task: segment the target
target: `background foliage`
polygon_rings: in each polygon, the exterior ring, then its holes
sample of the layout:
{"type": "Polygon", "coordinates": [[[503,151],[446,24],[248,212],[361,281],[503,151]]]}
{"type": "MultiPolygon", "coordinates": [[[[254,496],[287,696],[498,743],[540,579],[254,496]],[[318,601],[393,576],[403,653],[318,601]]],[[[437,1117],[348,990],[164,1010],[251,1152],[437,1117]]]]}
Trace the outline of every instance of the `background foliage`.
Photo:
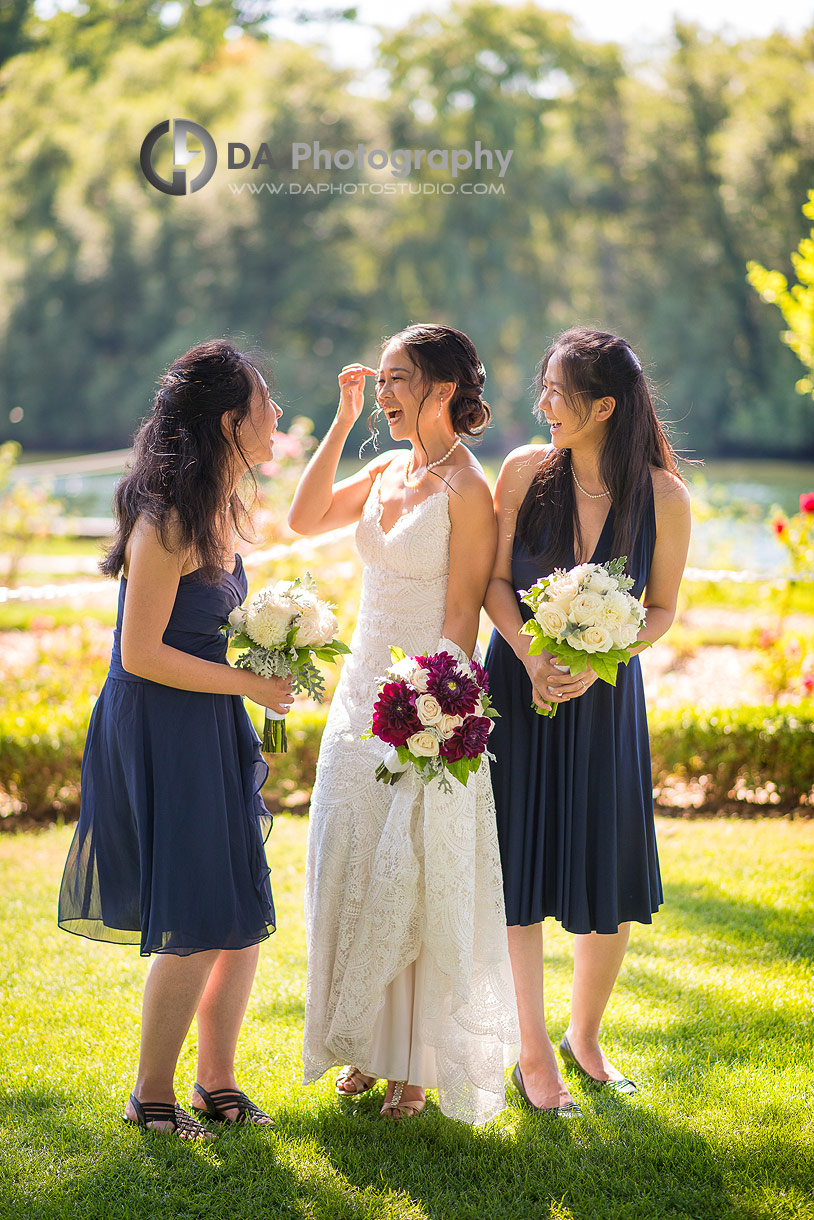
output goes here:
{"type": "MultiPolygon", "coordinates": [[[[814,32],[735,42],[680,24],[664,54],[643,65],[629,62],[620,46],[577,38],[570,19],[530,3],[510,6],[477,0],[413,20],[380,43],[376,95],[315,50],[269,38],[259,19],[269,7],[185,0],[172,27],[150,0],[89,0],[76,10],[41,19],[27,0],[3,6],[0,35],[0,133],[8,168],[0,184],[0,215],[5,216],[0,290],[0,434],[39,448],[123,446],[148,405],[156,376],[174,355],[205,335],[229,333],[258,342],[273,356],[280,401],[315,418],[318,434],[335,404],[336,370],[352,358],[374,359],[379,339],[413,319],[446,318],[474,335],[488,369],[487,391],[497,411],[491,446],[501,450],[530,433],[528,383],[550,336],[576,320],[617,329],[637,346],[651,365],[679,428],[679,442],[705,453],[814,454],[811,401],[794,394],[800,366],[777,342],[777,322],[746,282],[747,260],[793,275],[788,255],[806,233],[800,208],[814,179],[814,32]],[[326,148],[471,147],[514,149],[503,195],[232,195],[230,181],[293,181],[287,153],[293,140],[317,140],[326,148]],[[168,116],[190,117],[210,129],[222,153],[214,179],[200,193],[182,199],[161,195],[145,182],[137,163],[145,132],[168,116]],[[224,166],[226,141],[269,142],[276,168],[237,176],[224,166]]],[[[432,186],[445,177],[432,169],[409,179],[432,186]]]]}

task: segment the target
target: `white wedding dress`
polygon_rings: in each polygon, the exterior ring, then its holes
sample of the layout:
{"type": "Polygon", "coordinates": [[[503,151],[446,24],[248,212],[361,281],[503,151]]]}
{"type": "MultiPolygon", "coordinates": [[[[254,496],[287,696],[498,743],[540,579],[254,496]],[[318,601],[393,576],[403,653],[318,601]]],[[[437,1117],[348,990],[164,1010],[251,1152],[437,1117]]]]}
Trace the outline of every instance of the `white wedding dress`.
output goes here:
{"type": "Polygon", "coordinates": [[[519,1039],[514,991],[509,963],[499,853],[489,769],[485,762],[466,787],[452,780],[452,794],[444,794],[436,779],[424,788],[409,769],[393,787],[376,781],[374,772],[388,747],[376,739],[360,740],[370,721],[379,681],[390,664],[390,645],[398,645],[408,656],[436,652],[444,621],[449,561],[450,522],[447,492],[437,492],[400,517],[387,534],[382,531],[379,475],[368,498],[355,537],[365,565],[358,622],[331,706],[323,737],[311,807],[305,895],[308,967],[304,1049],[304,1082],[309,1083],[337,1064],[353,1064],[369,1075],[438,1089],[440,1107],[446,1115],[474,1124],[485,1122],[505,1108],[504,1070],[519,1039]]]}

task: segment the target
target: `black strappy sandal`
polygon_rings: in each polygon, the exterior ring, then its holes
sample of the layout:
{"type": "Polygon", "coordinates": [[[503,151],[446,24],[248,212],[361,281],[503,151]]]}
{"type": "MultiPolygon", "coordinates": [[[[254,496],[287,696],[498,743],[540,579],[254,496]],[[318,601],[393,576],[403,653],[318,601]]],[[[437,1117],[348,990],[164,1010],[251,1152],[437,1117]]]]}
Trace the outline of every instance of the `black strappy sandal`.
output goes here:
{"type": "MultiPolygon", "coordinates": [[[[123,1121],[150,1130],[157,1130],[147,1125],[152,1122],[168,1122],[172,1124],[171,1134],[187,1140],[212,1140],[214,1135],[177,1104],[154,1102],[140,1102],[131,1092],[130,1101],[136,1113],[136,1121],[123,1114],[123,1121]]],[[[161,1134],[166,1133],[160,1128],[157,1133],[161,1134]]]]}
{"type": "Polygon", "coordinates": [[[274,1126],[273,1120],[244,1093],[237,1089],[221,1089],[207,1092],[196,1081],[194,1089],[203,1099],[206,1104],[206,1109],[192,1105],[191,1109],[193,1113],[210,1121],[238,1126],[247,1124],[270,1127],[274,1126]],[[234,1119],[227,1117],[226,1110],[234,1108],[238,1109],[238,1115],[234,1119]]]}

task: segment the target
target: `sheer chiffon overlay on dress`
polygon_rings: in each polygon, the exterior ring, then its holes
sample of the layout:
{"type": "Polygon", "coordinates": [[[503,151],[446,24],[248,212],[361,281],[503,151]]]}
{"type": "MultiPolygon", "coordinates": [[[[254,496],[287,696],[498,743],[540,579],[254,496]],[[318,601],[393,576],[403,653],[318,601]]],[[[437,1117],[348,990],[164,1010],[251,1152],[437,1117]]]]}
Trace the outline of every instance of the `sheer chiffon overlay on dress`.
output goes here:
{"type": "MultiPolygon", "coordinates": [[[[240,949],[265,939],[276,925],[264,845],[271,821],[259,792],[269,772],[241,697],[180,690],[127,673],[121,662],[120,640],[127,581],[122,577],[109,673],[92,714],[82,765],[80,818],[69,853],[60,890],[58,923],[65,930],[99,940],[138,945],[143,956],[159,951],[183,955],[209,949],[240,949]]],[[[246,594],[246,579],[240,558],[215,586],[203,583],[195,572],[181,578],[164,643],[202,659],[225,664],[227,643],[219,628],[246,594]]]]}

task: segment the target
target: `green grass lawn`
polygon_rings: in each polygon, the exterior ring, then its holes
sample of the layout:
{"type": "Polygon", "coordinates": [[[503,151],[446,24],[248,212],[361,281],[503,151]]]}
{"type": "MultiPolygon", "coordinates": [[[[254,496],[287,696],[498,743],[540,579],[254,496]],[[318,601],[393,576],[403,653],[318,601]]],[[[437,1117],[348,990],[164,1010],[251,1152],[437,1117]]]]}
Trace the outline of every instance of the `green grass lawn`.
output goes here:
{"type": "MultiPolygon", "coordinates": [[[[55,898],[71,827],[0,838],[0,898],[5,942],[0,975],[3,1022],[0,1055],[0,1216],[29,1220],[175,1217],[192,1220],[262,1218],[493,1220],[693,1217],[780,1220],[814,1218],[813,1063],[811,1002],[814,912],[812,824],[799,821],[661,821],[659,834],[667,904],[652,927],[637,927],[606,1020],[605,1044],[615,1060],[641,1087],[635,1099],[607,1097],[572,1083],[585,1117],[568,1123],[529,1113],[511,1096],[505,1113],[477,1131],[443,1118],[432,1100],[422,1119],[397,1125],[378,1120],[383,1086],[356,1103],[335,1100],[332,1077],[304,1090],[300,1085],[305,962],[301,903],[306,821],[279,817],[269,843],[279,920],[279,932],[265,944],[240,1053],[240,1082],[276,1117],[276,1131],[232,1130],[208,1148],[124,1126],[120,1118],[136,1065],[140,992],[147,964],[133,949],[95,944],[60,932],[55,927],[55,898]]],[[[570,938],[552,925],[547,937],[548,1003],[552,1035],[558,1038],[567,1021],[570,938]]],[[[192,1040],[181,1058],[177,1089],[184,1100],[194,1075],[192,1040]]]]}

